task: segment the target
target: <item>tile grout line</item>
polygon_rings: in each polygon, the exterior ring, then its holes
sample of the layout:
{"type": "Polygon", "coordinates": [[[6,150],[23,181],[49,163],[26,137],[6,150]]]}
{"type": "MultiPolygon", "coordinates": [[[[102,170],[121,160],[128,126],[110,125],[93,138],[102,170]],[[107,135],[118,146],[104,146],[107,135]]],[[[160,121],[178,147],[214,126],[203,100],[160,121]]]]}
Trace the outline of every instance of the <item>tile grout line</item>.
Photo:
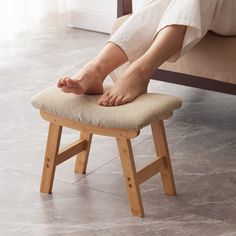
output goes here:
{"type": "Polygon", "coordinates": [[[102,168],[106,165],[110,163],[115,160],[115,159],[119,157],[120,156],[115,156],[114,158],[108,161],[99,167],[98,167],[89,173],[84,175],[82,178],[72,183],[73,184],[75,184],[79,182],[83,179],[90,175],[91,175],[97,171],[102,168]]]}
{"type": "Polygon", "coordinates": [[[117,194],[110,192],[102,190],[100,190],[96,188],[85,186],[83,187],[87,187],[89,189],[99,192],[104,193],[115,196],[122,198],[123,198],[123,196],[119,194],[117,194]]]}
{"type": "MultiPolygon", "coordinates": [[[[21,173],[23,174],[32,176],[37,177],[41,180],[42,175],[41,177],[41,175],[28,172],[23,171],[18,169],[12,168],[8,168],[10,167],[0,165],[0,168],[5,168],[3,169],[9,170],[15,172],[21,173]]],[[[66,181],[54,179],[54,181],[62,183],[70,184],[74,184],[66,181]]]]}

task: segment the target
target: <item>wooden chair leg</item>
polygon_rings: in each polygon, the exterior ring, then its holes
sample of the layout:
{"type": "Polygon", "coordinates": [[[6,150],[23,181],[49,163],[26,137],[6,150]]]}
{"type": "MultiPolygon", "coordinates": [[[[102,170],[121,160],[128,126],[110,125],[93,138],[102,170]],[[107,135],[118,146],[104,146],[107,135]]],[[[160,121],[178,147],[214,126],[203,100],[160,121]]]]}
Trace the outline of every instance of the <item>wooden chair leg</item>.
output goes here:
{"type": "Polygon", "coordinates": [[[157,155],[166,157],[165,158],[165,168],[162,169],[160,173],[161,175],[164,191],[166,194],[171,195],[176,195],[176,190],[174,180],[169,153],[165,130],[163,120],[158,120],[160,121],[156,121],[151,124],[153,137],[157,155]]]}
{"type": "Polygon", "coordinates": [[[130,139],[122,138],[117,138],[117,142],[119,150],[121,162],[124,174],[124,176],[127,188],[129,201],[131,207],[132,215],[135,216],[144,216],[144,212],[142,202],[140,191],[139,184],[136,177],[136,170],[135,163],[133,157],[132,149],[130,139]]]}
{"type": "Polygon", "coordinates": [[[82,139],[87,141],[86,149],[78,154],[76,160],[76,162],[74,172],[77,173],[84,174],[86,173],[87,165],[89,154],[92,138],[92,134],[87,132],[83,132],[81,131],[80,135],[80,139],[82,139]]]}
{"type": "Polygon", "coordinates": [[[52,123],[50,123],[48,132],[48,136],[46,150],[44,164],[41,182],[40,192],[47,193],[51,193],[52,191],[54,177],[55,173],[56,163],[56,158],[58,154],[60,143],[62,130],[62,126],[52,123]]]}

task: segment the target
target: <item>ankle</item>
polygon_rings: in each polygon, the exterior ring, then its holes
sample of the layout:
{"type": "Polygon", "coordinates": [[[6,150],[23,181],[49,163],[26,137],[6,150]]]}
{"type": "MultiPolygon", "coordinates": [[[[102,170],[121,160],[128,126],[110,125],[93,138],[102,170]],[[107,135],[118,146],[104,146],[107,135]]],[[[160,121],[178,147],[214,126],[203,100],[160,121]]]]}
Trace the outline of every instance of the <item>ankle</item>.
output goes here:
{"type": "Polygon", "coordinates": [[[148,66],[146,66],[142,63],[136,62],[138,63],[134,63],[134,65],[133,63],[134,69],[141,79],[142,78],[146,82],[148,83],[150,80],[150,78],[153,72],[153,69],[148,66]]]}
{"type": "Polygon", "coordinates": [[[146,78],[146,76],[150,78],[155,71],[162,63],[161,61],[160,61],[148,54],[146,54],[144,55],[136,61],[135,62],[136,66],[138,66],[140,71],[142,72],[142,73],[146,78]]]}
{"type": "Polygon", "coordinates": [[[105,63],[104,63],[99,60],[95,58],[94,60],[93,60],[89,63],[92,67],[96,73],[100,78],[104,78],[105,79],[109,73],[109,71],[108,73],[106,67],[105,63]]]}

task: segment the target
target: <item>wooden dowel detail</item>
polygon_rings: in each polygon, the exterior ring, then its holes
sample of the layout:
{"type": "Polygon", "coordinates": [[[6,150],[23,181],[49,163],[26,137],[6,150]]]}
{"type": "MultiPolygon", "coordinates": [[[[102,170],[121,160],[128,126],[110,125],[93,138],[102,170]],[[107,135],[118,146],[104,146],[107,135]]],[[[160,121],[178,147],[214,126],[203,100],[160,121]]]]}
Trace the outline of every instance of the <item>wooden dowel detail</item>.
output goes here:
{"type": "Polygon", "coordinates": [[[76,141],[71,144],[70,144],[64,148],[62,148],[59,152],[59,153],[56,159],[56,165],[58,165],[69,159],[74,156],[86,149],[87,141],[85,140],[78,140],[80,141],[76,141]]]}
{"type": "Polygon", "coordinates": [[[130,139],[122,138],[117,138],[117,143],[119,148],[120,158],[124,174],[125,182],[127,187],[129,202],[131,207],[131,211],[133,216],[144,216],[144,212],[141,197],[140,191],[139,184],[136,177],[136,169],[133,157],[132,149],[130,139]]]}
{"type": "Polygon", "coordinates": [[[145,182],[147,180],[152,177],[156,174],[160,172],[165,166],[165,161],[164,157],[160,157],[160,158],[153,162],[148,165],[142,169],[137,172],[137,180],[139,184],[141,184],[145,182]]]}

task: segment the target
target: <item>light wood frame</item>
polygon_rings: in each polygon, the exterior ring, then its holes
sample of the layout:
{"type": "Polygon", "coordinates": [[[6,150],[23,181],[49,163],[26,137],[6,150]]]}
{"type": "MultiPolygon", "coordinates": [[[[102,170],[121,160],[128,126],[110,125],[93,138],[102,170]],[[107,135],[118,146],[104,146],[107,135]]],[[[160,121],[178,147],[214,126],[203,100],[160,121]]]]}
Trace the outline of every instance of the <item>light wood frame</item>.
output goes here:
{"type": "MultiPolygon", "coordinates": [[[[137,137],[141,131],[130,129],[118,129],[101,127],[89,125],[59,117],[43,111],[41,111],[41,115],[49,124],[48,138],[46,148],[45,157],[41,181],[40,191],[43,193],[52,193],[53,182],[56,168],[56,166],[64,162],[70,158],[76,155],[75,173],[85,174],[87,166],[91,142],[92,142],[92,135],[97,134],[116,138],[120,155],[121,164],[123,169],[124,177],[127,189],[131,211],[133,216],[144,216],[144,212],[140,190],[140,185],[153,176],[160,172],[161,175],[164,192],[169,195],[176,195],[176,192],[174,180],[168,148],[163,120],[157,120],[151,124],[153,138],[156,150],[156,159],[145,167],[138,171],[136,170],[131,143],[130,139],[137,137]],[[60,149],[60,141],[63,127],[71,128],[80,131],[80,139],[65,147],[60,149]]],[[[169,113],[166,118],[172,116],[169,113]]]]}

